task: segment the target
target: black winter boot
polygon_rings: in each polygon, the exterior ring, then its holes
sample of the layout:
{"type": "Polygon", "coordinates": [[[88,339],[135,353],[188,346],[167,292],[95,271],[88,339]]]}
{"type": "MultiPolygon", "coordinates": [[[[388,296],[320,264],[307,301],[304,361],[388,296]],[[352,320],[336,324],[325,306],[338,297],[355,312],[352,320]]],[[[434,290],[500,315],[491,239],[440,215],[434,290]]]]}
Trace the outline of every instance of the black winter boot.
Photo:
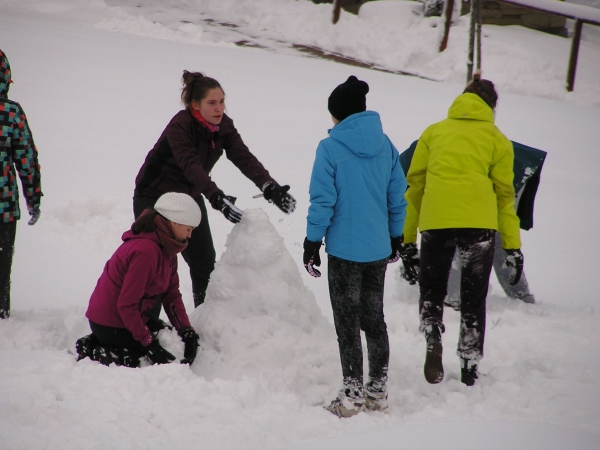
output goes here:
{"type": "Polygon", "coordinates": [[[120,366],[123,365],[123,358],[121,354],[120,348],[113,346],[99,344],[93,349],[93,353],[91,359],[95,361],[99,362],[103,365],[108,366],[113,363],[120,366]]]}
{"type": "Polygon", "coordinates": [[[478,370],[477,361],[473,361],[464,359],[461,359],[461,382],[468,386],[473,386],[478,378],[478,370]]]}
{"type": "Polygon", "coordinates": [[[142,351],[136,350],[129,348],[125,347],[121,349],[122,360],[122,364],[124,367],[135,368],[140,367],[140,361],[142,356],[144,355],[142,351]]]}
{"type": "Polygon", "coordinates": [[[441,333],[439,327],[435,325],[430,325],[425,333],[427,344],[426,357],[424,367],[424,375],[427,381],[431,384],[436,384],[441,382],[444,377],[444,371],[442,361],[442,355],[443,349],[442,344],[441,333]]]}
{"type": "Polygon", "coordinates": [[[77,362],[87,357],[92,358],[93,352],[95,347],[101,343],[93,333],[76,340],[76,349],[78,356],[77,362]]]}

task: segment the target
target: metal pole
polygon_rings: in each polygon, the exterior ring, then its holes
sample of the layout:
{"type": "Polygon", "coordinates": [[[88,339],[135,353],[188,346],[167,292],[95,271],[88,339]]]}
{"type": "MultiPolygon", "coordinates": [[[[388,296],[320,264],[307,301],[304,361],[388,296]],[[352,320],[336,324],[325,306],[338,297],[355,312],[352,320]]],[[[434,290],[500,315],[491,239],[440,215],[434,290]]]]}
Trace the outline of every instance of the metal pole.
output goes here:
{"type": "Polygon", "coordinates": [[[574,89],[574,86],[576,71],[578,56],[579,47],[582,31],[583,22],[576,18],[575,23],[574,34],[572,39],[572,43],[570,56],[569,61],[567,77],[567,91],[571,93],[574,89]]]}
{"type": "Polygon", "coordinates": [[[474,11],[475,7],[475,0],[471,0],[470,5],[470,20],[469,39],[469,43],[467,61],[467,78],[466,82],[467,84],[471,81],[473,72],[474,50],[475,26],[475,15],[474,11]]]}
{"type": "Polygon", "coordinates": [[[477,37],[477,65],[476,63],[477,70],[481,70],[481,58],[482,60],[481,41],[482,22],[481,1],[483,0],[473,0],[477,2],[476,3],[477,37]]]}

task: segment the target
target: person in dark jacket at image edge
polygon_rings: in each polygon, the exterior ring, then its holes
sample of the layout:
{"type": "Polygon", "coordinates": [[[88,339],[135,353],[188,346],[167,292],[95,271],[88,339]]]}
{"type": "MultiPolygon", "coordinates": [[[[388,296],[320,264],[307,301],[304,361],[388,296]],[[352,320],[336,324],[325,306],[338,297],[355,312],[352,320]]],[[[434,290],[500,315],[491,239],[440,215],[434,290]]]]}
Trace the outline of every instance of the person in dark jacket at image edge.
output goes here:
{"type": "Polygon", "coordinates": [[[231,223],[238,223],[242,217],[242,211],[235,206],[236,198],[225,194],[210,177],[210,172],[224,152],[229,160],[262,191],[264,198],[287,214],[293,213],[296,205],[295,199],[288,193],[290,187],[279,185],[244,143],[231,118],[225,114],[225,94],[219,82],[198,72],[189,72],[185,70],[183,74],[183,87],[181,97],[185,108],[174,116],[161,135],[154,147],[148,154],[136,178],[133,202],[134,214],[136,218],[147,208],[152,207],[160,195],[169,192],[179,192],[188,194],[198,203],[202,212],[202,221],[194,231],[182,255],[190,269],[194,301],[196,308],[204,302],[211,273],[214,269],[216,255],[203,196],[207,198],[214,209],[220,211],[231,223]]]}
{"type": "Polygon", "coordinates": [[[4,52],[0,49],[0,158],[2,166],[2,172],[0,198],[0,212],[2,219],[0,223],[0,319],[8,318],[10,314],[10,281],[16,231],[16,225],[20,215],[18,188],[15,167],[21,181],[28,211],[31,217],[27,225],[34,225],[40,217],[40,206],[42,194],[40,166],[38,162],[38,153],[24,112],[19,103],[8,99],[8,91],[12,82],[9,62],[4,52]]]}

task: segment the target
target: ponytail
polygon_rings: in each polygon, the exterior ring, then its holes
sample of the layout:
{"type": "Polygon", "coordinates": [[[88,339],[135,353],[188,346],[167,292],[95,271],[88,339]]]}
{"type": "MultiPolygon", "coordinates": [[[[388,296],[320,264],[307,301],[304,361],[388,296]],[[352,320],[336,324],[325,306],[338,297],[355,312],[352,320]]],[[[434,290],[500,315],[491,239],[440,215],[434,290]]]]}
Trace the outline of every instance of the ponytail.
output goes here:
{"type": "Polygon", "coordinates": [[[466,87],[463,93],[472,93],[477,95],[485,101],[492,110],[496,107],[498,96],[493,83],[489,80],[481,79],[481,73],[478,69],[473,75],[473,79],[466,87]]]}

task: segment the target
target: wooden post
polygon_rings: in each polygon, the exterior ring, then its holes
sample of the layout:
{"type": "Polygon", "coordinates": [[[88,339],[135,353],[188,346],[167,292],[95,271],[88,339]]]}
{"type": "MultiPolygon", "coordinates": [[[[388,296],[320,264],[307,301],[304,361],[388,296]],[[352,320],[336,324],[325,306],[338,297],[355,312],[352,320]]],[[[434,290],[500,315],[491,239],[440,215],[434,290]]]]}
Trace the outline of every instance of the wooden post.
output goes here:
{"type": "Polygon", "coordinates": [[[572,43],[570,56],[569,61],[567,77],[567,92],[573,92],[575,79],[579,48],[582,31],[583,22],[577,18],[575,21],[574,34],[572,39],[572,43]]]}
{"type": "Polygon", "coordinates": [[[335,24],[339,21],[341,8],[342,2],[342,0],[334,0],[333,9],[332,23],[335,24]]]}
{"type": "Polygon", "coordinates": [[[454,0],[446,0],[445,2],[444,15],[445,13],[444,32],[443,37],[440,45],[439,52],[443,52],[447,46],[449,31],[451,24],[452,14],[454,6],[454,0]]]}

